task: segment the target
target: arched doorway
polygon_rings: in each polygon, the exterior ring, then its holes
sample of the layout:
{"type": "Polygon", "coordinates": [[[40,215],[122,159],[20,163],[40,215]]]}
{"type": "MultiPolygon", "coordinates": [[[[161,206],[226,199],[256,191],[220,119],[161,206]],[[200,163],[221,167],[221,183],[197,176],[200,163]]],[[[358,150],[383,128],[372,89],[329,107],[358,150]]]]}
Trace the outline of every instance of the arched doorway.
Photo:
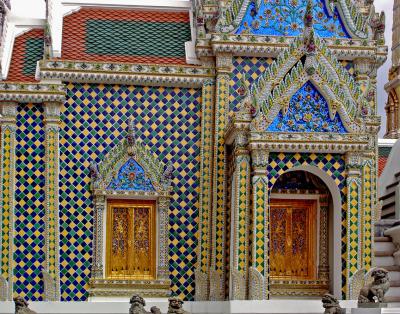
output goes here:
{"type": "Polygon", "coordinates": [[[335,254],[334,233],[334,203],[330,189],[320,177],[304,169],[291,169],[280,176],[272,188],[270,196],[270,287],[272,296],[320,296],[327,292],[340,293],[334,285],[335,275],[334,259],[335,254]]]}

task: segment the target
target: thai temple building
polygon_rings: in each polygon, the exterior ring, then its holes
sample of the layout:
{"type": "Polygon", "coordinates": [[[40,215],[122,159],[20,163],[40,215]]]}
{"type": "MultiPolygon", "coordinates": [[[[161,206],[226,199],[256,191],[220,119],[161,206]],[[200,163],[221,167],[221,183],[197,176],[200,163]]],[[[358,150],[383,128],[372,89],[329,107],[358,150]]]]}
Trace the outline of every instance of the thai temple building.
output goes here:
{"type": "MultiPolygon", "coordinates": [[[[376,265],[374,254],[374,226],[380,218],[380,204],[378,200],[378,136],[381,120],[377,112],[377,70],[385,62],[388,52],[384,40],[385,16],[376,11],[372,0],[347,0],[148,0],[46,0],[46,19],[25,19],[15,16],[9,1],[1,0],[0,167],[0,301],[10,301],[17,295],[31,301],[90,301],[128,298],[136,293],[148,298],[166,298],[171,295],[186,301],[254,300],[312,298],[319,299],[328,292],[343,300],[357,299],[360,278],[376,265]]],[[[397,93],[392,92],[388,105],[399,121],[397,93]]],[[[398,134],[399,124],[392,123],[387,135],[398,134]]],[[[397,77],[391,86],[398,86],[397,77]]]]}

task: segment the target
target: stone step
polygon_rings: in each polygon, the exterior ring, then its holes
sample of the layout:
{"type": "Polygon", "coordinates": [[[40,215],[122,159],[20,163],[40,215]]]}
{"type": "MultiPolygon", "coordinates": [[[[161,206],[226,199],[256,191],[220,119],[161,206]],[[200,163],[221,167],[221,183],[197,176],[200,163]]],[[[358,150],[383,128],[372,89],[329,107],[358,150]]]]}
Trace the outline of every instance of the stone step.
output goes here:
{"type": "Polygon", "coordinates": [[[385,296],[385,301],[389,303],[395,303],[399,302],[400,304],[400,296],[385,296]]]}
{"type": "Polygon", "coordinates": [[[394,282],[400,281],[400,271],[389,271],[388,276],[389,276],[389,280],[394,282]]]}
{"type": "Polygon", "coordinates": [[[392,250],[386,250],[382,251],[375,251],[375,257],[391,257],[393,256],[393,252],[395,251],[392,250]]]}
{"type": "Polygon", "coordinates": [[[390,255],[388,256],[376,256],[376,263],[377,267],[382,267],[384,268],[388,266],[395,266],[394,257],[390,255]]]}
{"type": "Polygon", "coordinates": [[[388,205],[385,209],[382,209],[382,212],[381,217],[384,218],[390,218],[395,216],[395,204],[393,203],[392,205],[388,205]]]}
{"type": "Polygon", "coordinates": [[[398,186],[400,182],[398,181],[400,180],[397,180],[387,186],[386,189],[387,192],[389,192],[389,190],[394,188],[398,186]]]}
{"type": "Polygon", "coordinates": [[[390,297],[395,296],[393,297],[397,296],[400,296],[400,287],[390,287],[386,294],[385,295],[385,296],[390,297]]]}
{"type": "Polygon", "coordinates": [[[395,249],[395,247],[393,243],[391,242],[375,242],[375,255],[378,252],[386,251],[390,251],[392,253],[389,255],[392,255],[395,249]]]}
{"type": "Polygon", "coordinates": [[[394,198],[395,194],[395,191],[391,191],[393,192],[390,192],[380,197],[380,200],[384,201],[383,202],[383,204],[385,204],[385,200],[392,198],[394,198]]]}
{"type": "Polygon", "coordinates": [[[384,266],[380,267],[387,270],[387,271],[394,272],[399,272],[400,274],[400,266],[396,265],[391,265],[393,266],[384,266]]]}
{"type": "Polygon", "coordinates": [[[400,280],[393,280],[395,281],[390,281],[390,286],[393,287],[400,287],[400,280]]]}
{"type": "Polygon", "coordinates": [[[375,242],[392,242],[392,239],[389,237],[383,236],[379,236],[381,237],[376,237],[374,238],[375,242]]]}

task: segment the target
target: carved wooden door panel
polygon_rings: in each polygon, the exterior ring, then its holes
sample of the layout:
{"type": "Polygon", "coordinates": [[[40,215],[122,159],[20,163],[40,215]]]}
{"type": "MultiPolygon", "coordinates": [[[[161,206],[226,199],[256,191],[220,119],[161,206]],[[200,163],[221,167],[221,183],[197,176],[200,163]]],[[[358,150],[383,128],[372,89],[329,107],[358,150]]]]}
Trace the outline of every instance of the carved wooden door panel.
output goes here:
{"type": "Polygon", "coordinates": [[[107,246],[106,269],[108,278],[135,279],[155,279],[155,269],[156,265],[155,258],[155,202],[149,201],[110,201],[108,205],[107,222],[107,232],[106,236],[107,242],[107,246]]]}
{"type": "Polygon", "coordinates": [[[273,279],[316,279],[316,201],[310,200],[295,200],[271,199],[270,212],[271,233],[270,252],[270,274],[273,279]]]}

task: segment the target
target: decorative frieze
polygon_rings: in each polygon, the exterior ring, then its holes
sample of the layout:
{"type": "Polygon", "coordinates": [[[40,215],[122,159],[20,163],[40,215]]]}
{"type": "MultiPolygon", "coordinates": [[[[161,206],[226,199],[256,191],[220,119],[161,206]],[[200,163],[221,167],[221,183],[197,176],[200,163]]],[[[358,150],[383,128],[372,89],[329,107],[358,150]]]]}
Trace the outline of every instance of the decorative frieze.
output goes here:
{"type": "MultiPolygon", "coordinates": [[[[275,58],[284,51],[287,50],[296,37],[290,36],[260,36],[241,34],[242,35],[232,34],[214,34],[209,38],[201,38],[196,41],[196,51],[199,57],[213,56],[216,53],[230,53],[234,55],[259,56],[275,58]]],[[[378,66],[382,65],[386,60],[388,48],[382,45],[377,46],[375,40],[339,38],[325,38],[320,40],[330,49],[337,59],[344,60],[353,60],[359,58],[365,58],[373,62],[378,66]]]]}
{"type": "Polygon", "coordinates": [[[64,103],[66,96],[66,90],[65,85],[61,84],[25,83],[20,83],[0,82],[0,101],[14,101],[20,103],[32,103],[55,102],[64,103]]]}
{"type": "Polygon", "coordinates": [[[272,151],[301,152],[340,153],[348,151],[366,151],[370,149],[372,145],[375,145],[375,137],[367,134],[349,134],[327,133],[295,133],[273,132],[251,132],[249,145],[253,147],[262,148],[272,151]]]}
{"type": "Polygon", "coordinates": [[[144,86],[162,86],[185,87],[191,88],[196,87],[201,87],[206,80],[213,78],[215,74],[214,69],[209,67],[195,66],[161,65],[132,64],[122,63],[85,62],[56,60],[44,60],[39,63],[39,78],[42,80],[55,80],[79,82],[90,83],[99,83],[139,85],[144,86]]]}

